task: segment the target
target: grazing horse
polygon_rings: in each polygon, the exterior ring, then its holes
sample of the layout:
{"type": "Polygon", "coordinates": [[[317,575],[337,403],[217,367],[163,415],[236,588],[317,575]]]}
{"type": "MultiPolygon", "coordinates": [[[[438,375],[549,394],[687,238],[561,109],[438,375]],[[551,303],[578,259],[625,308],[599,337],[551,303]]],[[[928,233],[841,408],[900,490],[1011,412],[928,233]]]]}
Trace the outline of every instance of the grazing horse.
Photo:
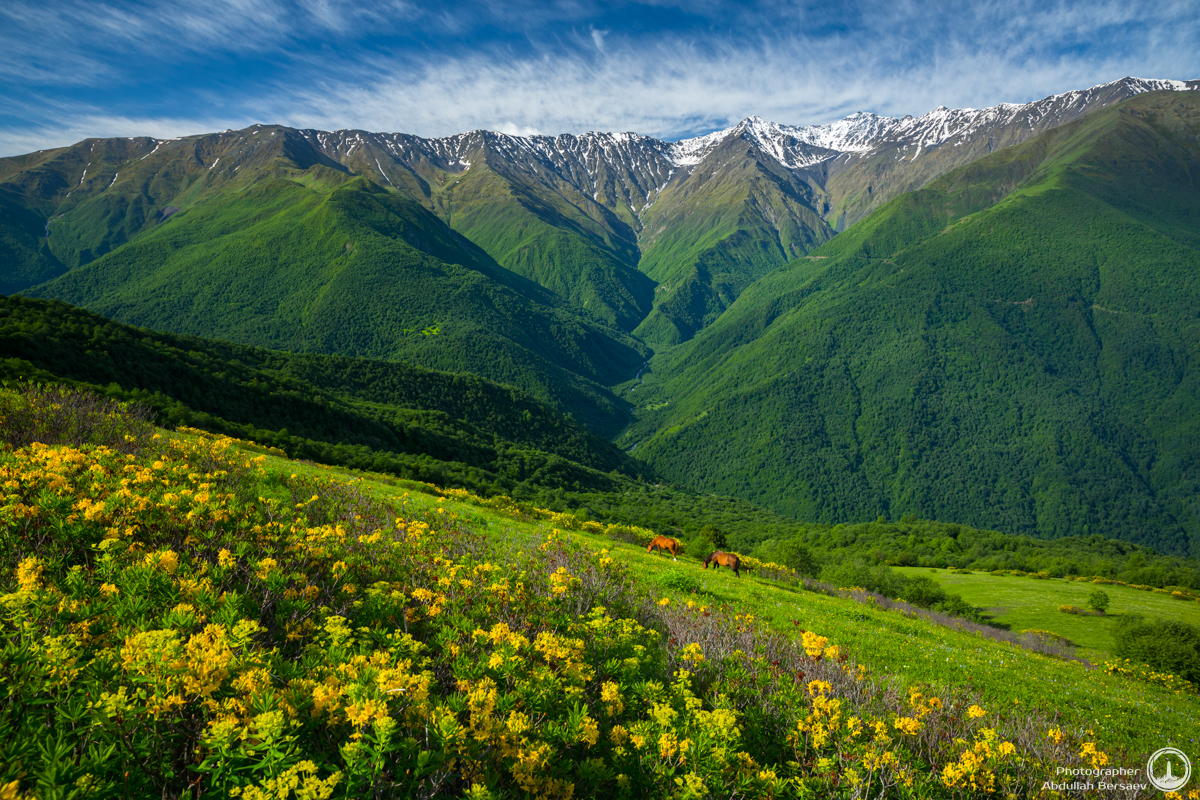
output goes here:
{"type": "Polygon", "coordinates": [[[723,565],[731,568],[734,572],[736,577],[740,578],[740,559],[736,554],[726,553],[722,551],[715,551],[704,560],[704,568],[706,571],[711,561],[715,570],[723,565]]]}
{"type": "Polygon", "coordinates": [[[678,540],[669,537],[661,536],[656,536],[650,543],[647,549],[647,554],[657,547],[659,556],[664,549],[668,552],[677,560],[680,544],[678,540]]]}

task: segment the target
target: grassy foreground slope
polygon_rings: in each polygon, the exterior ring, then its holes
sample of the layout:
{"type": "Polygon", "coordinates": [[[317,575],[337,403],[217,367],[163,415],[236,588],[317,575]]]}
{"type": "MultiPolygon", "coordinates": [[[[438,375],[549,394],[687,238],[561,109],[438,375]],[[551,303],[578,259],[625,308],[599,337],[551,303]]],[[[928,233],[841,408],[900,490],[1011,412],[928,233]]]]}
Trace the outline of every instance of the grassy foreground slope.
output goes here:
{"type": "MultiPolygon", "coordinates": [[[[723,795],[798,797],[1039,795],[1057,767],[1141,766],[1149,749],[1173,743],[1195,757],[1197,698],[1098,673],[861,604],[646,556],[638,549],[571,530],[572,520],[425,488],[423,493],[266,456],[250,457],[229,440],[160,433],[109,413],[79,445],[16,442],[0,451],[7,533],[0,541],[0,682],[3,686],[0,784],[10,797],[59,796],[297,796],[648,797],[723,795]]],[[[6,414],[21,404],[6,394],[6,414]]]]}
{"type": "Polygon", "coordinates": [[[636,393],[639,420],[622,440],[666,476],[699,489],[733,494],[797,517],[826,522],[917,516],[1048,538],[1096,533],[1180,554],[1200,554],[1200,510],[1195,506],[1196,422],[1200,417],[1197,360],[1200,254],[1194,234],[1200,199],[1194,177],[1200,167],[1200,99],[1148,93],[945,175],[924,190],[896,199],[813,253],[753,283],[721,318],[690,343],[657,356],[636,393]]]}

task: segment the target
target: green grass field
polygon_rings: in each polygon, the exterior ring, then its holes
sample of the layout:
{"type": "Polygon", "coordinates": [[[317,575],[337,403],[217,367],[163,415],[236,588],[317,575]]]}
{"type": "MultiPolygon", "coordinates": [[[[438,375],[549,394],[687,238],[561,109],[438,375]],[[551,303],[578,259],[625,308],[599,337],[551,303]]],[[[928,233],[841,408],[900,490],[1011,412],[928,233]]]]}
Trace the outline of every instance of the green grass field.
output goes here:
{"type": "MultiPolygon", "coordinates": [[[[569,534],[625,563],[655,595],[750,613],[773,628],[795,635],[799,629],[811,630],[850,650],[853,658],[878,676],[895,681],[899,687],[925,687],[936,693],[953,687],[979,694],[991,714],[1021,714],[1032,708],[1075,730],[1091,730],[1115,752],[1125,750],[1126,757],[1116,756],[1114,763],[1133,767],[1141,757],[1168,744],[1200,757],[1200,697],[1176,694],[1165,689],[1032,652],[1008,644],[842,598],[831,597],[743,574],[738,579],[727,569],[705,571],[700,561],[684,556],[677,560],[645,552],[644,548],[580,532],[569,534]],[[693,580],[697,592],[679,591],[693,580]]],[[[953,576],[942,570],[936,573],[916,571],[941,580],[964,578],[981,588],[977,597],[953,583],[952,588],[976,605],[1000,581],[1023,595],[1031,606],[1047,611],[1033,614],[1014,629],[1033,627],[1064,633],[1075,641],[1108,643],[1069,631],[1064,625],[1080,625],[1082,630],[1099,618],[1068,615],[1055,610],[1061,602],[1084,606],[1092,584],[995,577],[989,575],[953,576]]],[[[430,487],[368,475],[359,485],[372,495],[395,498],[405,495],[414,511],[444,511],[473,526],[486,526],[496,534],[547,525],[543,522],[527,522],[484,508],[427,493],[430,487]]],[[[1200,605],[1119,586],[1105,586],[1116,612],[1135,609],[1149,616],[1178,609],[1177,614],[1195,614],[1200,605]]],[[[341,471],[271,458],[267,466],[326,478],[346,477],[341,471]]]]}
{"type": "Polygon", "coordinates": [[[1060,605],[1071,605],[1087,609],[1089,593],[1098,586],[1088,582],[1008,576],[995,576],[985,573],[966,575],[953,574],[946,570],[931,571],[925,568],[899,568],[900,572],[910,576],[929,576],[950,592],[958,594],[969,603],[987,609],[994,624],[1007,626],[1016,633],[1026,629],[1048,630],[1065,637],[1077,646],[1077,655],[1095,662],[1112,657],[1114,644],[1113,636],[1121,617],[1139,615],[1149,619],[1172,619],[1200,626],[1200,602],[1182,600],[1163,594],[1116,585],[1099,586],[1110,598],[1109,610],[1104,616],[1076,615],[1057,611],[1060,605]]]}

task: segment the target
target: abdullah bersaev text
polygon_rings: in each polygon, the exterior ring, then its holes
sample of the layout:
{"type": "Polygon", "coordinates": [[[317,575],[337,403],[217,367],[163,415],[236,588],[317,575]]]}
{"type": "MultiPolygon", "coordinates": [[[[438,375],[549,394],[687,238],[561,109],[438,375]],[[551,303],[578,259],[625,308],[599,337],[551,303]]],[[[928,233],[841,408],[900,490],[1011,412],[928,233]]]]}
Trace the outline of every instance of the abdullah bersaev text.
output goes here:
{"type": "Polygon", "coordinates": [[[1056,771],[1058,775],[1088,779],[1058,783],[1051,781],[1046,781],[1043,786],[1044,790],[1056,791],[1089,790],[1124,790],[1133,789],[1144,790],[1149,785],[1144,783],[1132,783],[1121,781],[1120,779],[1142,774],[1141,768],[1126,768],[1120,767],[1103,769],[1058,767],[1056,771]]]}

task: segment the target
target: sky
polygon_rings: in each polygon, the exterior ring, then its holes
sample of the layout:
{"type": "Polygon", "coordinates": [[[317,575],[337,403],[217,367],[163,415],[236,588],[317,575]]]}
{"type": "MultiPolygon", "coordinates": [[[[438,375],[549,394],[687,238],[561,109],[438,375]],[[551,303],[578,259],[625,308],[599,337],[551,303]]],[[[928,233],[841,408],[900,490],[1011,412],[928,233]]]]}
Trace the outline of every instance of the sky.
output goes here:
{"type": "Polygon", "coordinates": [[[961,0],[953,3],[870,0],[816,2],[691,0],[495,2],[436,2],[323,0],[5,0],[0,5],[0,157],[69,144],[90,137],[149,135],[162,138],[270,123],[329,130],[347,128],[441,136],[481,128],[520,134],[628,130],[672,140],[727,127],[750,115],[792,125],[827,123],[859,110],[897,116],[922,114],[938,106],[973,107],[1028,101],[1125,77],[1200,79],[1200,17],[1196,0],[1089,2],[961,0]]]}

